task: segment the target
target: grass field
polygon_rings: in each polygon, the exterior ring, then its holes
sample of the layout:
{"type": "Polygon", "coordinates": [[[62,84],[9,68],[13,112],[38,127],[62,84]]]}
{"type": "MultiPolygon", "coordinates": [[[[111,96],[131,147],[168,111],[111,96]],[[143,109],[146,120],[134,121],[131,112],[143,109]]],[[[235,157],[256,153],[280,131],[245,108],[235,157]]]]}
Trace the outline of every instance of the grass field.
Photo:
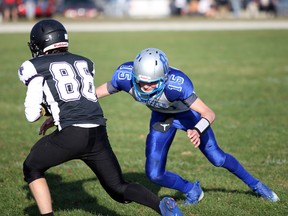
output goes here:
{"type": "MultiPolygon", "coordinates": [[[[288,216],[288,147],[287,143],[288,115],[288,30],[258,31],[155,32],[84,33],[70,33],[70,51],[87,56],[95,62],[96,68],[95,84],[98,85],[110,79],[114,69],[122,62],[133,59],[137,52],[147,47],[157,47],[166,52],[171,64],[187,73],[193,81],[197,94],[216,112],[216,120],[213,126],[219,145],[227,152],[232,154],[255,176],[271,187],[279,195],[281,202],[271,203],[255,196],[242,182],[224,169],[213,167],[198,150],[194,149],[188,141],[184,132],[179,131],[169,153],[168,169],[178,173],[188,180],[200,180],[205,194],[204,198],[198,205],[189,207],[180,206],[186,216],[232,215],[236,216],[288,216]]],[[[33,124],[26,122],[23,105],[26,88],[18,79],[17,70],[21,63],[31,56],[27,46],[29,34],[0,34],[1,47],[0,68],[0,138],[0,211],[3,216],[37,215],[38,211],[25,182],[23,181],[22,164],[32,145],[39,139],[38,130],[43,120],[33,124]]],[[[51,169],[46,173],[54,203],[55,216],[79,216],[98,215],[121,216],[147,216],[158,215],[150,209],[134,203],[127,205],[118,204],[107,195],[91,171],[80,161],[73,161],[51,169]]],[[[144,173],[144,165],[145,137],[148,131],[149,111],[146,107],[135,102],[123,92],[100,100],[108,122],[109,138],[122,167],[126,180],[140,182],[151,189],[160,196],[174,196],[180,204],[185,198],[180,192],[165,188],[161,188],[147,180],[144,173]]]]}

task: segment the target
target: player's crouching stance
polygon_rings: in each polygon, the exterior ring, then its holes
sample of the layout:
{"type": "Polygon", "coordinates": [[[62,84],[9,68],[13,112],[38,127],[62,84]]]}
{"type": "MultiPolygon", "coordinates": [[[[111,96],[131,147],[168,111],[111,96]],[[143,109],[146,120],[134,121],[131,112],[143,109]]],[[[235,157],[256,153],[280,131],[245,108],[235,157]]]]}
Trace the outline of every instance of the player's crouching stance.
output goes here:
{"type": "Polygon", "coordinates": [[[204,155],[213,166],[225,168],[243,182],[257,194],[266,199],[272,202],[277,202],[280,198],[267,186],[248,172],[236,158],[232,155],[223,151],[218,144],[211,126],[215,119],[215,113],[197,95],[192,80],[181,70],[171,66],[165,53],[157,48],[146,48],[136,55],[134,61],[129,61],[122,64],[117,68],[112,76],[111,80],[97,87],[96,91],[98,98],[104,97],[121,91],[130,94],[136,101],[145,105],[151,110],[151,115],[149,127],[149,133],[146,139],[146,148],[145,152],[146,160],[145,169],[147,177],[153,182],[161,186],[177,190],[186,195],[184,205],[191,205],[196,204],[203,198],[204,193],[200,185],[199,181],[192,182],[183,178],[178,174],[170,170],[166,170],[166,166],[169,150],[172,144],[177,131],[181,130],[186,132],[187,136],[195,148],[199,148],[204,155]]]}
{"type": "Polygon", "coordinates": [[[95,72],[93,62],[85,57],[73,54],[68,52],[68,35],[64,26],[58,21],[51,19],[45,19],[35,24],[31,31],[29,45],[33,58],[24,62],[18,70],[19,79],[27,86],[25,102],[25,116],[30,123],[36,121],[42,116],[51,113],[51,116],[40,129],[40,134],[44,134],[47,129],[53,125],[57,126],[56,130],[50,134],[41,138],[32,148],[23,165],[24,178],[33,194],[41,215],[53,215],[52,203],[49,189],[44,174],[48,169],[74,159],[81,159],[94,172],[106,192],[115,200],[121,203],[137,202],[148,207],[165,216],[181,216],[182,214],[173,198],[166,197],[161,199],[142,185],[134,183],[128,183],[123,179],[120,166],[109,142],[106,129],[106,124],[101,107],[95,95],[94,76],[95,72]]]}

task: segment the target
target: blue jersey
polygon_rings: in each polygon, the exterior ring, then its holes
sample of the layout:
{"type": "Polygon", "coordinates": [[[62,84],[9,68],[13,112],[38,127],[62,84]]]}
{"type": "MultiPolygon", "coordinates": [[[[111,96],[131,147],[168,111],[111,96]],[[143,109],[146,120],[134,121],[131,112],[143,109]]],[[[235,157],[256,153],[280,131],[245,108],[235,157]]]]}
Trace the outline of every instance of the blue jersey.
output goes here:
{"type": "Polygon", "coordinates": [[[192,81],[181,71],[175,68],[170,67],[164,90],[160,96],[155,98],[152,98],[146,101],[141,100],[137,95],[134,90],[132,80],[133,62],[128,62],[119,66],[114,73],[110,82],[108,82],[108,90],[110,94],[112,94],[118,91],[124,91],[130,94],[135,100],[145,104],[152,110],[163,113],[177,113],[184,112],[190,109],[190,105],[197,99],[194,89],[192,81]]]}

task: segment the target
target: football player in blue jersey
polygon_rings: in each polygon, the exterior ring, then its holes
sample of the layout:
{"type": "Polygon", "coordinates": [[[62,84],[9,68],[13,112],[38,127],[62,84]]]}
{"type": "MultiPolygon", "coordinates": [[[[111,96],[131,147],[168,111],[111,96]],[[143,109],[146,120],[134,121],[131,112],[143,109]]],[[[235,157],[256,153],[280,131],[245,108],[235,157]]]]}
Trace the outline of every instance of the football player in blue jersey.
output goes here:
{"type": "Polygon", "coordinates": [[[151,109],[150,130],[146,140],[146,163],[145,168],[147,177],[153,182],[164,187],[175,189],[185,194],[186,198],[184,202],[185,205],[196,204],[203,198],[204,194],[200,186],[199,181],[192,182],[185,179],[171,171],[166,170],[166,164],[168,152],[177,130],[187,131],[187,135],[193,145],[198,148],[214,166],[225,168],[240,179],[257,194],[270,201],[275,202],[279,200],[278,196],[264,184],[256,178],[251,175],[238,161],[235,157],[223,151],[218,145],[211,127],[209,126],[215,121],[215,114],[195,93],[193,84],[187,75],[180,70],[173,67],[169,66],[168,60],[164,52],[156,48],[148,48],[143,50],[136,56],[135,60],[120,65],[113,74],[112,80],[96,88],[96,93],[98,98],[104,97],[122,91],[127,92],[137,101],[144,104],[151,109]]]}
{"type": "Polygon", "coordinates": [[[164,216],[182,216],[181,212],[173,198],[165,197],[161,200],[158,196],[140,184],[128,183],[123,179],[121,168],[109,142],[106,129],[106,121],[95,93],[94,78],[95,71],[93,62],[87,58],[68,52],[68,35],[64,26],[58,21],[51,19],[44,19],[35,24],[31,31],[29,45],[33,58],[24,62],[18,70],[19,79],[28,87],[24,104],[26,117],[29,122],[35,122],[43,116],[50,113],[53,117],[47,119],[40,129],[40,134],[44,135],[46,130],[53,125],[57,126],[56,130],[50,134],[41,138],[32,148],[23,165],[24,179],[28,184],[39,209],[41,215],[52,216],[53,212],[50,192],[44,174],[48,169],[74,159],[80,159],[92,170],[107,193],[115,200],[121,203],[128,203],[133,201],[149,207],[164,216]]]}

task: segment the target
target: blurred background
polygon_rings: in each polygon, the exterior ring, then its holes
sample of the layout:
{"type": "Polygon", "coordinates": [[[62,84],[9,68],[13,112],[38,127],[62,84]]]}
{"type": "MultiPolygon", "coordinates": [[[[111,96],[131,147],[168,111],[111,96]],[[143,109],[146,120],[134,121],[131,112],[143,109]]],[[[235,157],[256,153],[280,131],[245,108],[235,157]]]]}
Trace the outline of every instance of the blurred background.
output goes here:
{"type": "Polygon", "coordinates": [[[117,18],[155,18],[182,17],[220,19],[263,19],[267,18],[272,19],[279,17],[288,17],[288,0],[0,0],[0,22],[15,22],[21,20],[32,20],[44,17],[62,17],[70,19],[87,19],[112,17],[117,18]]]}

